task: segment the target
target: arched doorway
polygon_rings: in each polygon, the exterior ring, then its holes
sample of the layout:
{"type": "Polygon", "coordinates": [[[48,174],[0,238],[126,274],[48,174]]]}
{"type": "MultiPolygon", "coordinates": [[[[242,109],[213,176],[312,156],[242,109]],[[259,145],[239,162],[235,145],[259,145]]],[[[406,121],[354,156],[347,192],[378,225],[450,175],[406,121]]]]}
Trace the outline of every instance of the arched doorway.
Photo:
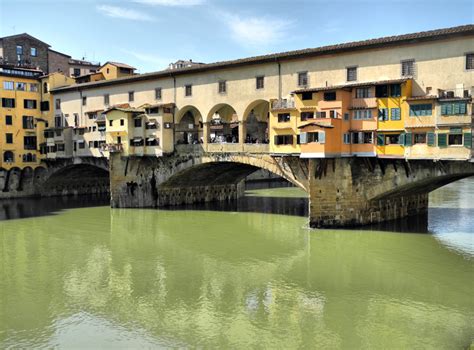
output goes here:
{"type": "Polygon", "coordinates": [[[186,106],[180,110],[175,128],[175,144],[195,144],[203,142],[203,122],[201,114],[198,109],[192,106],[186,106]]]}
{"type": "Polygon", "coordinates": [[[265,100],[256,100],[249,105],[246,109],[244,115],[244,121],[243,125],[244,129],[244,143],[251,144],[267,144],[269,139],[268,127],[269,117],[269,102],[265,100]]]}
{"type": "Polygon", "coordinates": [[[236,112],[234,108],[227,104],[219,104],[212,108],[208,115],[207,121],[208,127],[208,143],[239,143],[239,133],[240,123],[236,112]]]}

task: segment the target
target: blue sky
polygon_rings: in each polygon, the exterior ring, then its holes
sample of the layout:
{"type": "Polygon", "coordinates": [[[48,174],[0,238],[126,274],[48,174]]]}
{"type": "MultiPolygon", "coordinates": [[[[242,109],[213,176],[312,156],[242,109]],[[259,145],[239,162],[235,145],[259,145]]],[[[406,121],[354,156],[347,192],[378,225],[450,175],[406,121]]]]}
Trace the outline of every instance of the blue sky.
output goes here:
{"type": "Polygon", "coordinates": [[[172,61],[179,59],[191,59],[206,63],[270,53],[318,46],[474,23],[474,2],[467,0],[433,1],[399,0],[369,0],[363,1],[335,0],[331,1],[309,0],[284,1],[280,0],[244,0],[240,1],[210,0],[67,0],[60,1],[44,0],[0,0],[0,36],[16,34],[26,32],[50,44],[53,49],[81,58],[103,62],[108,60],[124,62],[136,66],[141,73],[163,69],[172,61]]]}

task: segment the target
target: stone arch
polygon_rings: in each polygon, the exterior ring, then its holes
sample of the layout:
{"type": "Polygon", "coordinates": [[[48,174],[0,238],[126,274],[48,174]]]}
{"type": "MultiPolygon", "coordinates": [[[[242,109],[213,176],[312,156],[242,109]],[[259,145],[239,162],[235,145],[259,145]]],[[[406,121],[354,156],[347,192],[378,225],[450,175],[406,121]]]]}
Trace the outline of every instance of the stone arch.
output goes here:
{"type": "Polygon", "coordinates": [[[198,143],[202,142],[203,136],[203,118],[201,113],[196,107],[191,105],[187,105],[179,109],[175,122],[175,144],[187,144],[198,143]]]}
{"type": "Polygon", "coordinates": [[[243,134],[245,143],[268,143],[269,137],[269,129],[268,131],[270,104],[268,100],[259,99],[254,101],[248,105],[244,112],[243,119],[243,134]]]}
{"type": "Polygon", "coordinates": [[[211,108],[207,115],[206,122],[208,129],[207,141],[211,143],[239,143],[241,125],[235,108],[226,103],[220,103],[211,108]]]}

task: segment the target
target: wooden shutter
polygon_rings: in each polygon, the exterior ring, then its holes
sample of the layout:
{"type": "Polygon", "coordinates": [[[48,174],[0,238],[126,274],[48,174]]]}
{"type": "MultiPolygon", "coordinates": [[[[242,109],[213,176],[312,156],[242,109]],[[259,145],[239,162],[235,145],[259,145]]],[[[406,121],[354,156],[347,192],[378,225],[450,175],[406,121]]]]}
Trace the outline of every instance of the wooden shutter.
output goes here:
{"type": "Polygon", "coordinates": [[[467,114],[467,110],[466,106],[467,107],[466,103],[460,103],[459,106],[459,114],[467,114]]]}
{"type": "Polygon", "coordinates": [[[464,146],[467,148],[472,148],[472,133],[465,133],[463,134],[464,142],[464,146]]]}
{"type": "Polygon", "coordinates": [[[439,133],[438,136],[438,147],[447,147],[447,134],[443,133],[439,133]]]}
{"type": "Polygon", "coordinates": [[[384,145],[384,134],[377,134],[377,145],[382,146],[384,145]]]}
{"type": "MultiPolygon", "coordinates": [[[[406,133],[405,135],[403,134],[400,134],[402,135],[399,137],[403,137],[401,136],[404,135],[404,139],[404,144],[407,146],[411,146],[412,144],[412,140],[413,134],[411,133],[406,133]]],[[[403,144],[401,141],[400,144],[403,144]]]]}
{"type": "Polygon", "coordinates": [[[435,146],[435,133],[431,132],[428,132],[427,135],[427,142],[428,146],[435,146]]]}
{"type": "Polygon", "coordinates": [[[278,135],[274,136],[274,143],[275,145],[279,145],[278,136],[276,136],[278,135]]]}
{"type": "Polygon", "coordinates": [[[325,132],[321,131],[317,133],[319,134],[318,135],[319,143],[324,144],[325,142],[325,132]]]}
{"type": "Polygon", "coordinates": [[[304,144],[308,143],[308,133],[306,132],[302,132],[301,134],[300,132],[299,138],[299,142],[300,144],[304,144]]]}

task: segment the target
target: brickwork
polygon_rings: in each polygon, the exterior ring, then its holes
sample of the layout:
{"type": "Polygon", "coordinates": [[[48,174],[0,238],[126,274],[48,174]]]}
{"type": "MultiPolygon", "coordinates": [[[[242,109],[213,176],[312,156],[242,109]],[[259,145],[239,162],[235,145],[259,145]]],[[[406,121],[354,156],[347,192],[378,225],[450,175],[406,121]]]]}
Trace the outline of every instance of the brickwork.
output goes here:
{"type": "Polygon", "coordinates": [[[23,54],[21,56],[21,62],[24,64],[30,65],[34,67],[38,66],[43,72],[48,72],[48,45],[29,36],[16,36],[12,37],[6,37],[2,39],[3,53],[3,57],[8,63],[16,65],[18,63],[17,50],[17,45],[23,46],[22,47],[23,54]],[[36,56],[31,56],[31,48],[36,48],[36,56]]]}

